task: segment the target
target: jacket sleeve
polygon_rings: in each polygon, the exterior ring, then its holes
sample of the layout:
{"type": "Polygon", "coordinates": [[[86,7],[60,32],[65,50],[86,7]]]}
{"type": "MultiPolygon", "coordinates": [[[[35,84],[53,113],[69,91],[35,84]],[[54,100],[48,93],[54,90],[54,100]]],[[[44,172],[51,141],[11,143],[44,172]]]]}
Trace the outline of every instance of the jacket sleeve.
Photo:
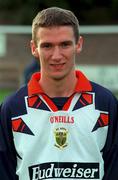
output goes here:
{"type": "Polygon", "coordinates": [[[112,100],[109,105],[109,120],[110,118],[109,124],[108,133],[105,147],[104,148],[103,154],[104,162],[104,166],[105,174],[103,180],[118,180],[118,101],[114,98],[112,98],[112,100]]]}
{"type": "Polygon", "coordinates": [[[16,154],[14,145],[13,140],[12,130],[11,125],[11,118],[10,111],[5,104],[4,104],[0,106],[0,179],[9,180],[18,180],[18,178],[16,174],[16,162],[17,164],[16,158],[16,154]]]}

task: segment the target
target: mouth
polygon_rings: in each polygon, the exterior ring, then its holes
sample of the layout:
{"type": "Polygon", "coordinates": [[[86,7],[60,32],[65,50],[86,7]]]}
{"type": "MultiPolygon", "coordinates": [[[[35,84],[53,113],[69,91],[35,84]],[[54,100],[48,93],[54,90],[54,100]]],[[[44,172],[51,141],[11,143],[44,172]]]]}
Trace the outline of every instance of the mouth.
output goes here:
{"type": "Polygon", "coordinates": [[[62,69],[65,64],[66,63],[62,63],[58,64],[51,64],[51,65],[54,69],[58,70],[62,69]]]}

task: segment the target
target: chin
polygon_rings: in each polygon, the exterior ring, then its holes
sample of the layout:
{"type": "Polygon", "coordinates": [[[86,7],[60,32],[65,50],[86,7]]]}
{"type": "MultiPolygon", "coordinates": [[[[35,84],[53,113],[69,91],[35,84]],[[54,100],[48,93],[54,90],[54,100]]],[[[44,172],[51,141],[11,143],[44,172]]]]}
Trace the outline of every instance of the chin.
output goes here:
{"type": "Polygon", "coordinates": [[[57,80],[61,80],[65,78],[66,76],[66,74],[53,74],[51,77],[52,79],[57,80]]]}

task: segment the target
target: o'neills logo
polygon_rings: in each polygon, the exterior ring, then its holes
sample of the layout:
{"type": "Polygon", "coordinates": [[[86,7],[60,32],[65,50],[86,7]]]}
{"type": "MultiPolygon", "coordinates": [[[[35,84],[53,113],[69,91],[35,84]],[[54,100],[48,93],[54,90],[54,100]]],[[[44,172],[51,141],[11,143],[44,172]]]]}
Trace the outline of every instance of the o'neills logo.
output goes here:
{"type": "Polygon", "coordinates": [[[60,178],[69,179],[67,178],[76,179],[99,179],[99,163],[71,163],[73,162],[64,163],[58,162],[60,163],[54,162],[50,162],[52,163],[45,163],[29,167],[29,170],[30,180],[37,180],[48,179],[53,178],[51,179],[58,178],[62,179],[60,178]]]}
{"type": "Polygon", "coordinates": [[[72,116],[51,116],[50,118],[50,122],[53,123],[72,123],[70,124],[74,123],[74,117],[72,116]]]}

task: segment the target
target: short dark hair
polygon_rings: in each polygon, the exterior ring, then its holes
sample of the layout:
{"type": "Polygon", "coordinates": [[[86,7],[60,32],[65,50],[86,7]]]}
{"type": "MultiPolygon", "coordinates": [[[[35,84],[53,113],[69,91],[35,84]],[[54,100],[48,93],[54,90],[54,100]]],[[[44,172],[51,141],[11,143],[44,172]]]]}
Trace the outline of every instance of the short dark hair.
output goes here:
{"type": "Polygon", "coordinates": [[[37,41],[36,34],[39,27],[45,27],[62,26],[71,26],[73,29],[76,42],[78,41],[79,37],[79,22],[77,18],[72,11],[64,9],[57,7],[52,7],[45,9],[39,12],[33,20],[32,25],[32,38],[36,44],[37,41]]]}

